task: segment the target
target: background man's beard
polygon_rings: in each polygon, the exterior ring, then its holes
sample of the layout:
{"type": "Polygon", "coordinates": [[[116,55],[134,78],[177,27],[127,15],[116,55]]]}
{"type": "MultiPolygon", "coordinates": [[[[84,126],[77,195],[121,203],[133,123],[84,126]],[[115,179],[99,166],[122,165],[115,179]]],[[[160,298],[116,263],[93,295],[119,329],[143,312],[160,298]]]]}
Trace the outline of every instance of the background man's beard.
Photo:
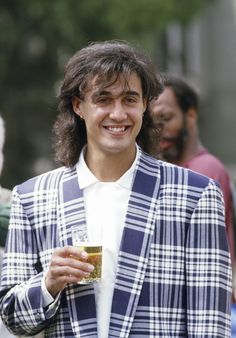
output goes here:
{"type": "Polygon", "coordinates": [[[185,144],[188,137],[188,131],[186,127],[183,127],[173,141],[175,146],[171,149],[161,152],[161,157],[168,162],[177,162],[181,159],[183,152],[185,148],[185,144]]]}

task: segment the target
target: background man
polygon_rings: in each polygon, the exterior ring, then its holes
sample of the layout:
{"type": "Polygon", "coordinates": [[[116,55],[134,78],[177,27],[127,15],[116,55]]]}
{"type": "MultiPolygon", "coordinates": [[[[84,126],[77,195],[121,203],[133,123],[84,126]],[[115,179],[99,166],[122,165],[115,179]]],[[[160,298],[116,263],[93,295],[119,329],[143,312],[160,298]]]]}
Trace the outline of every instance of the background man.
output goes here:
{"type": "Polygon", "coordinates": [[[212,338],[212,331],[216,337],[230,337],[231,268],[224,222],[224,209],[221,191],[213,180],[179,167],[162,162],[149,155],[156,147],[158,134],[151,117],[149,103],[161,90],[154,66],[144,54],[125,43],[113,41],[89,45],[78,52],[69,60],[59,96],[59,114],[55,125],[57,157],[64,166],[23,183],[14,189],[13,205],[0,291],[0,312],[5,323],[15,333],[32,334],[45,328],[45,337],[160,337],[169,336],[194,338],[200,334],[206,338],[212,338]],[[78,283],[93,270],[93,266],[86,262],[87,253],[72,246],[71,230],[73,226],[87,227],[88,237],[95,237],[98,229],[102,229],[103,253],[102,279],[100,283],[82,285],[78,283]]]}
{"type": "MultiPolygon", "coordinates": [[[[233,266],[235,265],[235,254],[234,237],[233,220],[232,183],[228,173],[222,162],[215,156],[208,151],[203,145],[199,137],[198,121],[199,99],[198,94],[194,88],[182,78],[171,74],[167,74],[162,77],[164,89],[158,99],[153,100],[151,105],[152,111],[155,121],[163,126],[162,136],[159,144],[160,150],[160,157],[167,161],[198,172],[212,178],[220,183],[223,193],[225,204],[225,211],[226,229],[229,243],[232,262],[233,266]]],[[[234,291],[234,300],[236,296],[236,291],[234,291]]]]}

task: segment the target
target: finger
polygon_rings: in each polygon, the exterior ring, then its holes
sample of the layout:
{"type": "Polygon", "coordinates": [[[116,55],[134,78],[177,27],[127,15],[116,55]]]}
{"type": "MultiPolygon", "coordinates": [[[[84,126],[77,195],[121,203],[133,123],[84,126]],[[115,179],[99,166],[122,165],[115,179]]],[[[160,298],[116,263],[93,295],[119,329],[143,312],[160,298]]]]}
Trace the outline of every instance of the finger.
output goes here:
{"type": "Polygon", "coordinates": [[[78,282],[82,279],[87,277],[91,274],[89,273],[91,272],[82,270],[75,268],[68,267],[62,266],[64,267],[58,267],[50,269],[49,272],[48,277],[52,280],[53,280],[57,283],[64,286],[69,283],[78,282]]]}
{"type": "Polygon", "coordinates": [[[54,275],[57,274],[58,276],[65,275],[80,275],[84,273],[90,273],[94,270],[94,266],[88,263],[81,261],[78,260],[74,258],[67,258],[63,259],[56,259],[52,261],[51,261],[49,269],[54,275]]]}
{"type": "Polygon", "coordinates": [[[65,267],[69,267],[81,270],[87,272],[89,272],[93,271],[94,267],[94,266],[88,263],[77,256],[78,257],[72,256],[68,256],[70,257],[63,258],[59,256],[53,256],[50,263],[50,268],[65,267]]]}
{"type": "Polygon", "coordinates": [[[68,256],[74,258],[78,260],[86,261],[88,259],[88,255],[87,252],[86,252],[82,250],[76,249],[76,251],[75,251],[71,254],[68,256]]]}
{"type": "Polygon", "coordinates": [[[62,248],[58,248],[54,251],[53,256],[54,257],[63,257],[65,258],[69,256],[73,256],[77,258],[82,258],[80,259],[85,260],[89,257],[88,256],[87,252],[84,251],[79,249],[78,247],[70,246],[66,246],[62,248]]]}

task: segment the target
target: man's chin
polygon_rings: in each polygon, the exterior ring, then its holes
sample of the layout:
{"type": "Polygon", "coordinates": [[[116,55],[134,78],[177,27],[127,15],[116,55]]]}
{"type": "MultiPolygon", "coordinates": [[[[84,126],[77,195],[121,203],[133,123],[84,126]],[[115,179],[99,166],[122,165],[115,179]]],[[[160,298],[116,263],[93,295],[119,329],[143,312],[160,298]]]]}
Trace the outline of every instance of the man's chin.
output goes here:
{"type": "Polygon", "coordinates": [[[173,151],[161,151],[160,153],[160,157],[165,161],[172,163],[173,163],[177,162],[179,158],[179,154],[177,152],[173,151]]]}

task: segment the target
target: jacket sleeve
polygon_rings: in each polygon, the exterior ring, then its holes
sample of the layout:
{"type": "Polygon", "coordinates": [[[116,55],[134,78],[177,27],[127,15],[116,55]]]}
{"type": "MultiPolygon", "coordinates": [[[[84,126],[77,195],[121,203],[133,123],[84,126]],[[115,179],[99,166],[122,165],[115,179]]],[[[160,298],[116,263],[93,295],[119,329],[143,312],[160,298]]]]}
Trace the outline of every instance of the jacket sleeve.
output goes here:
{"type": "MultiPolygon", "coordinates": [[[[33,204],[32,201],[33,198],[26,194],[23,196],[24,202],[24,208],[19,195],[15,187],[13,194],[11,216],[5,252],[2,266],[2,270],[0,294],[0,311],[2,319],[5,324],[12,333],[19,335],[31,335],[40,332],[48,323],[46,316],[45,310],[42,305],[42,294],[41,283],[43,275],[43,270],[41,265],[33,226],[29,220],[30,210],[33,204]],[[28,208],[27,213],[24,209],[28,208]]],[[[57,310],[58,304],[55,304],[55,311],[57,310]]]]}
{"type": "Polygon", "coordinates": [[[208,337],[227,338],[231,337],[231,284],[231,268],[229,251],[225,228],[223,199],[221,191],[214,181],[210,180],[210,182],[204,190],[192,215],[187,237],[186,254],[187,295],[187,313],[188,337],[191,338],[195,337],[204,338],[208,337]]]}

